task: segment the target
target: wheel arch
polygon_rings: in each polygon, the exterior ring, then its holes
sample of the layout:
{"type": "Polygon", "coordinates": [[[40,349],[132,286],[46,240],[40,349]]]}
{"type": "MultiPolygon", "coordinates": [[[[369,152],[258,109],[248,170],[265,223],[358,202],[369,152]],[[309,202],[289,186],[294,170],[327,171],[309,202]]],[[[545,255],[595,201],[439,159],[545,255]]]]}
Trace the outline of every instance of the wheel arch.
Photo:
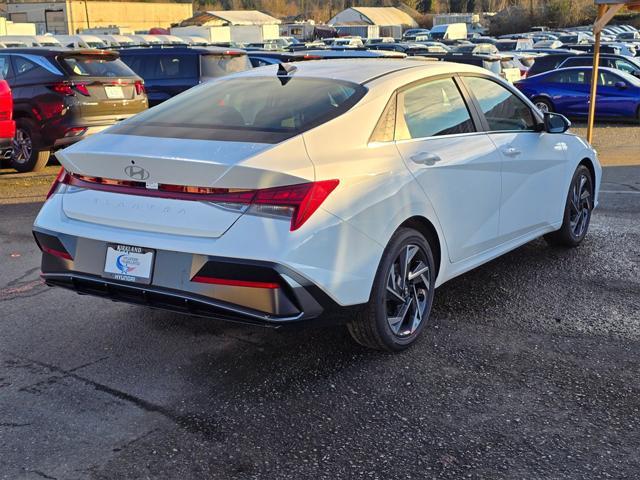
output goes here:
{"type": "Polygon", "coordinates": [[[422,234],[427,240],[432,248],[432,252],[434,257],[434,261],[436,268],[436,279],[439,274],[441,269],[442,253],[442,245],[436,229],[432,222],[420,215],[415,215],[404,221],[398,228],[413,228],[422,234]]]}
{"type": "Polygon", "coordinates": [[[597,186],[598,188],[597,182],[597,178],[594,164],[593,163],[592,159],[585,157],[579,162],[578,166],[582,165],[586,167],[589,171],[591,175],[593,183],[593,187],[594,191],[597,191],[597,186]]]}

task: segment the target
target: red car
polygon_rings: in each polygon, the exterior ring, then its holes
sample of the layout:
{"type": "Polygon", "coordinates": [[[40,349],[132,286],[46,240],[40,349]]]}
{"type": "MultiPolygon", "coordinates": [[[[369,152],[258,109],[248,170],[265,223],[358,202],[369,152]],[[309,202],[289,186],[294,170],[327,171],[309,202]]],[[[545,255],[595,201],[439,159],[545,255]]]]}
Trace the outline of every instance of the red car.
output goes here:
{"type": "Polygon", "coordinates": [[[0,80],[0,150],[5,153],[10,152],[13,139],[15,135],[15,123],[13,120],[13,101],[11,89],[5,80],[0,80]]]}

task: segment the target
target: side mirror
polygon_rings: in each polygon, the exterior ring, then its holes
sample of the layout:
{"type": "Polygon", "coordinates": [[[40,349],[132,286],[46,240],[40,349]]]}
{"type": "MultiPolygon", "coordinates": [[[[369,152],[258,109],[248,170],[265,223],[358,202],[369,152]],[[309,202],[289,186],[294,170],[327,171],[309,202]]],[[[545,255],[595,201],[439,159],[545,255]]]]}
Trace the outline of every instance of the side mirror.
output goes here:
{"type": "Polygon", "coordinates": [[[626,83],[624,82],[617,82],[616,84],[615,82],[615,87],[619,89],[626,89],[628,87],[626,83]]]}
{"type": "Polygon", "coordinates": [[[560,114],[556,113],[546,112],[544,115],[544,125],[546,132],[553,134],[558,134],[565,133],[571,126],[571,122],[564,116],[560,114]]]}

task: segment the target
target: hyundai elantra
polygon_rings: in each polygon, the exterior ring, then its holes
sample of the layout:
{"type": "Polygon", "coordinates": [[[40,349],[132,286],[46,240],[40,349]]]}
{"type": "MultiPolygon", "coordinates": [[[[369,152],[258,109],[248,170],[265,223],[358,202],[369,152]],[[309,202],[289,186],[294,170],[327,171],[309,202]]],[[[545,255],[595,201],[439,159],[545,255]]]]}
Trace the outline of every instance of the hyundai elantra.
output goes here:
{"type": "Polygon", "coordinates": [[[574,247],[583,242],[598,198],[601,170],[595,151],[582,138],[566,132],[571,124],[561,115],[541,112],[517,90],[484,69],[458,64],[404,60],[349,60],[305,61],[295,66],[269,66],[224,77],[195,88],[58,153],[63,168],[34,224],[34,235],[42,251],[42,275],[46,283],[116,300],[226,320],[278,326],[328,320],[344,322],[356,341],[368,347],[397,351],[412,345],[427,324],[437,286],[542,235],[552,244],[574,247]]]}

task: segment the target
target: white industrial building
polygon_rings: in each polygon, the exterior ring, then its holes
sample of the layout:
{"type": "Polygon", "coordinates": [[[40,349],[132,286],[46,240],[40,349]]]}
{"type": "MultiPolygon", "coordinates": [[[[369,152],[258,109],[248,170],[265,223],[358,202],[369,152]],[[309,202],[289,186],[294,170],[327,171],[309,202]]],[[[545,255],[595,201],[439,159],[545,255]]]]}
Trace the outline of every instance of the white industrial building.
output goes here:
{"type": "Polygon", "coordinates": [[[179,26],[171,28],[171,34],[185,36],[196,36],[204,38],[211,42],[242,42],[246,43],[263,42],[270,39],[280,38],[280,20],[258,11],[253,10],[239,11],[230,10],[228,11],[202,11],[197,13],[192,17],[181,22],[179,26]]]}
{"type": "Polygon", "coordinates": [[[416,28],[418,25],[414,18],[405,12],[395,7],[352,7],[344,10],[333,17],[328,23],[337,28],[340,32],[340,26],[372,26],[377,27],[377,36],[387,36],[396,38],[400,38],[403,30],[410,28],[416,28]]]}

